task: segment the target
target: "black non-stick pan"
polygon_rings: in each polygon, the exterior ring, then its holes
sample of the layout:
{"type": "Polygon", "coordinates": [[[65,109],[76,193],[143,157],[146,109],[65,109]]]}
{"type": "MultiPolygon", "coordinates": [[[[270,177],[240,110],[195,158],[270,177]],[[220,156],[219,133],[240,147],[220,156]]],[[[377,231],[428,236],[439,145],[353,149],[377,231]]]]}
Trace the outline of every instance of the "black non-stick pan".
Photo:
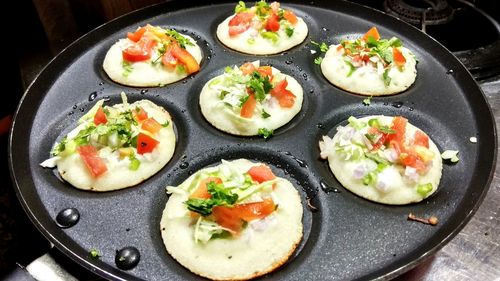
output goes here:
{"type": "Polygon", "coordinates": [[[304,4],[287,2],[282,5],[295,11],[309,26],[309,35],[304,43],[282,54],[259,57],[237,53],[224,47],[215,37],[216,26],[233,12],[236,2],[195,7],[187,1],[165,3],[138,11],[108,23],[87,34],[57,56],[40,74],[26,92],[18,108],[10,140],[10,167],[18,197],[34,224],[57,248],[82,266],[108,279],[125,280],[194,280],[198,279],[169,256],[162,243],[159,226],[161,213],[168,198],[165,191],[166,185],[177,185],[198,169],[219,163],[221,159],[247,158],[268,163],[278,175],[290,179],[300,191],[304,207],[304,239],[289,262],[263,279],[275,280],[330,280],[391,278],[408,270],[448,242],[464,227],[481,203],[492,178],[496,156],[496,132],[492,115],[482,92],[469,73],[452,54],[437,42],[413,27],[377,11],[348,2],[332,1],[316,1],[304,4]],[[48,158],[50,149],[98,99],[106,99],[108,104],[118,103],[123,90],[131,101],[149,99],[167,109],[173,117],[178,141],[173,159],[156,175],[133,188],[105,193],[94,193],[77,190],[58,178],[56,171],[40,167],[39,163],[48,158]],[[441,151],[448,149],[459,150],[460,161],[453,165],[445,164],[439,189],[435,195],[420,203],[403,206],[389,206],[375,203],[359,198],[342,187],[319,156],[318,142],[325,133],[332,136],[336,126],[352,115],[360,116],[373,114],[402,115],[429,134],[441,151]],[[200,90],[209,79],[223,72],[223,67],[257,59],[274,66],[298,80],[304,89],[305,96],[302,110],[289,124],[277,130],[270,140],[257,137],[238,137],[226,134],[212,127],[201,115],[198,103],[200,90]],[[363,104],[364,97],[351,94],[333,86],[324,78],[314,60],[319,54],[310,52],[315,48],[309,41],[338,43],[341,38],[360,36],[372,26],[377,26],[383,37],[398,36],[418,59],[418,74],[415,84],[402,94],[385,97],[373,97],[369,106],[363,104]],[[200,73],[176,83],[160,88],[133,88],[116,84],[107,77],[101,66],[108,48],[127,33],[146,23],[174,28],[195,37],[205,54],[200,73]],[[117,250],[132,246],[140,252],[140,261],[135,267],[125,270],[118,268],[115,261],[117,250]],[[75,208],[80,214],[78,222],[71,227],[60,227],[56,221],[58,214],[68,208],[75,208]],[[436,215],[440,221],[436,227],[408,221],[407,216],[409,212],[422,216],[436,215]],[[93,259],[89,253],[93,248],[99,252],[99,257],[93,259]],[[470,142],[471,137],[477,137],[477,143],[470,142]]]}

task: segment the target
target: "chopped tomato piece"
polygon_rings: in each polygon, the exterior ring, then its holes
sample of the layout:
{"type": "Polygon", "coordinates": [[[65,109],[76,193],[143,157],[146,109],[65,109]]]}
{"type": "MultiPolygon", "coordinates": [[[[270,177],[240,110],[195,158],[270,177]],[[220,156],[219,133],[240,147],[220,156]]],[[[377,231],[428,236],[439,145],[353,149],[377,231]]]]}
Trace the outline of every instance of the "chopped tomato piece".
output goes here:
{"type": "Polygon", "coordinates": [[[266,30],[275,32],[279,30],[280,26],[279,22],[279,18],[277,14],[273,13],[268,17],[265,27],[266,30]]]}
{"type": "Polygon", "coordinates": [[[208,186],[207,188],[208,183],[213,182],[217,184],[223,183],[221,179],[217,177],[208,177],[208,178],[201,180],[199,186],[198,184],[198,188],[188,197],[191,198],[207,199],[211,198],[211,194],[208,191],[208,186]]]}
{"type": "Polygon", "coordinates": [[[178,64],[178,60],[173,56],[169,48],[162,57],[162,64],[166,67],[170,69],[174,69],[177,65],[178,64]]]}
{"type": "Polygon", "coordinates": [[[153,151],[155,147],[159,144],[159,141],[146,134],[140,132],[137,138],[137,153],[140,154],[149,153],[153,151]]]}
{"type": "Polygon", "coordinates": [[[339,53],[343,48],[344,50],[344,47],[340,44],[339,44],[336,49],[339,53]]]}
{"type": "Polygon", "coordinates": [[[276,85],[270,92],[270,93],[273,97],[277,98],[281,107],[290,108],[294,105],[295,100],[295,96],[292,92],[287,89],[286,88],[288,84],[287,80],[285,79],[284,79],[276,85]]]}
{"type": "Polygon", "coordinates": [[[267,198],[260,202],[249,203],[243,204],[239,204],[232,207],[221,206],[217,206],[213,208],[212,213],[217,223],[223,227],[230,229],[236,232],[240,231],[244,221],[248,222],[257,219],[261,219],[267,216],[273,212],[276,208],[276,206],[271,198],[267,198]]]}
{"type": "Polygon", "coordinates": [[[399,158],[402,164],[406,166],[412,167],[416,169],[418,173],[422,173],[426,171],[426,165],[418,155],[415,150],[411,149],[409,149],[402,153],[400,154],[399,158]]]}
{"type": "Polygon", "coordinates": [[[230,20],[228,24],[229,28],[229,35],[232,36],[242,33],[248,29],[250,27],[252,18],[256,15],[252,12],[241,12],[239,13],[238,13],[230,20]]]}
{"type": "Polygon", "coordinates": [[[153,48],[154,48],[157,43],[157,41],[150,39],[146,37],[142,37],[138,42],[122,51],[122,56],[124,60],[131,62],[135,62],[147,60],[151,57],[151,53],[153,48]]]}
{"type": "Polygon", "coordinates": [[[249,97],[248,98],[243,104],[240,112],[240,116],[246,118],[250,118],[253,116],[256,105],[255,93],[249,93],[249,97]]]}
{"type": "Polygon", "coordinates": [[[137,108],[133,110],[133,115],[135,119],[139,122],[140,122],[148,118],[148,115],[146,111],[141,107],[137,107],[137,108]]]}
{"type": "Polygon", "coordinates": [[[237,26],[229,26],[229,34],[231,37],[237,35],[246,31],[249,27],[250,26],[239,25],[237,26]]]}
{"type": "Polygon", "coordinates": [[[147,30],[147,28],[145,27],[140,27],[134,32],[133,33],[129,32],[127,34],[127,38],[134,42],[138,42],[147,30]]]}
{"type": "Polygon", "coordinates": [[[406,59],[402,53],[399,48],[394,47],[393,50],[393,55],[394,61],[397,66],[404,66],[406,62],[406,59]]]}
{"type": "Polygon", "coordinates": [[[247,62],[240,66],[240,69],[244,75],[247,75],[253,73],[256,69],[256,68],[253,63],[247,62]]]}
{"type": "Polygon", "coordinates": [[[186,50],[182,48],[176,44],[173,44],[171,48],[171,53],[174,58],[175,58],[185,66],[186,70],[187,73],[190,74],[199,71],[200,67],[200,66],[193,56],[186,50]]]}
{"type": "Polygon", "coordinates": [[[285,10],[283,14],[283,17],[289,22],[293,25],[295,25],[298,21],[297,17],[296,16],[293,12],[294,11],[286,10],[285,10]]]}
{"type": "Polygon", "coordinates": [[[251,168],[247,171],[251,178],[259,183],[275,179],[276,177],[272,171],[268,166],[264,165],[258,165],[260,166],[255,166],[251,168]]]}
{"type": "Polygon", "coordinates": [[[375,40],[379,40],[380,38],[380,36],[376,27],[372,27],[368,32],[366,32],[362,38],[363,40],[367,41],[369,37],[371,37],[375,40]]]}
{"type": "Polygon", "coordinates": [[[98,154],[96,148],[91,145],[83,145],[76,148],[85,165],[93,177],[98,177],[106,172],[107,168],[106,164],[102,158],[98,154]]]}
{"type": "Polygon", "coordinates": [[[94,123],[95,125],[106,124],[107,122],[107,117],[103,110],[102,106],[100,106],[97,111],[95,115],[94,116],[94,123]]]}
{"type": "Polygon", "coordinates": [[[261,66],[256,70],[264,77],[268,76],[269,80],[272,80],[273,75],[272,74],[272,67],[270,66],[261,66]]]}
{"type": "Polygon", "coordinates": [[[422,146],[426,148],[429,148],[429,137],[423,132],[419,130],[417,130],[414,135],[413,145],[418,145],[422,146]]]}
{"type": "Polygon", "coordinates": [[[408,121],[405,117],[397,116],[393,118],[391,128],[391,129],[396,132],[393,134],[389,134],[386,139],[386,142],[389,142],[393,140],[397,142],[400,146],[400,147],[404,149],[404,143],[405,139],[406,127],[408,121]]]}
{"type": "Polygon", "coordinates": [[[162,125],[153,118],[148,118],[144,120],[141,125],[141,129],[145,130],[153,134],[155,134],[159,132],[161,130],[162,126],[162,125]]]}
{"type": "Polygon", "coordinates": [[[229,22],[228,25],[231,26],[235,26],[245,24],[250,24],[251,21],[255,15],[254,13],[250,12],[239,12],[241,13],[237,13],[229,22]]]}

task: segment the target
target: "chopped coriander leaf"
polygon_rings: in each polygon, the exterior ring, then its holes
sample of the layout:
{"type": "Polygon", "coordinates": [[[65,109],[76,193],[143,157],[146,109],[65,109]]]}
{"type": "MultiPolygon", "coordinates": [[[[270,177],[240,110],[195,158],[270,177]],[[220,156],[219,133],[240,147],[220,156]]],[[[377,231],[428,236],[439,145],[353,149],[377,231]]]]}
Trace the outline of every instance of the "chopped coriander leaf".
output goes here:
{"type": "Polygon", "coordinates": [[[270,6],[266,1],[262,0],[255,4],[256,10],[256,12],[259,17],[263,17],[267,16],[269,9],[270,11],[270,6]]]}
{"type": "Polygon", "coordinates": [[[266,128],[259,128],[258,131],[258,135],[262,137],[267,140],[268,139],[273,136],[273,130],[270,130],[266,128]]]}
{"type": "Polygon", "coordinates": [[[261,101],[265,99],[266,95],[270,92],[273,87],[270,81],[268,76],[263,77],[259,72],[255,71],[251,74],[251,78],[247,83],[247,87],[248,87],[255,93],[255,97],[257,101],[261,101]]]}
{"type": "MultiPolygon", "coordinates": [[[[370,97],[363,99],[362,103],[366,106],[369,106],[371,103],[372,96],[370,96],[370,97]]],[[[372,118],[370,121],[373,120],[372,118]]],[[[370,122],[369,123],[370,125],[370,122]]]]}
{"type": "Polygon", "coordinates": [[[288,27],[285,28],[286,35],[289,37],[293,36],[294,30],[293,28],[288,26],[288,27]]]}
{"type": "Polygon", "coordinates": [[[181,48],[185,49],[187,45],[188,46],[194,46],[194,44],[187,38],[180,34],[176,31],[172,29],[168,29],[165,34],[175,39],[179,44],[181,48]]]}
{"type": "Polygon", "coordinates": [[[271,116],[271,115],[264,110],[262,110],[262,115],[261,113],[262,118],[266,119],[267,118],[271,116]]]}
{"type": "Polygon", "coordinates": [[[214,182],[209,182],[207,185],[207,189],[211,196],[211,198],[207,199],[191,198],[184,202],[189,210],[200,214],[203,216],[209,216],[212,212],[212,208],[216,206],[232,206],[238,199],[238,195],[232,193],[230,189],[226,189],[223,184],[217,184],[214,182]]]}
{"type": "Polygon", "coordinates": [[[91,249],[89,252],[89,257],[92,257],[90,258],[96,259],[100,257],[102,255],[98,252],[99,251],[95,249],[91,249]]]}
{"type": "Polygon", "coordinates": [[[122,76],[127,77],[128,77],[129,74],[133,71],[133,67],[130,62],[129,62],[125,60],[123,60],[122,63],[123,73],[122,71],[122,76]]]}
{"type": "Polygon", "coordinates": [[[247,41],[247,43],[251,45],[255,44],[255,38],[248,38],[247,41]]]}
{"type": "Polygon", "coordinates": [[[240,101],[240,102],[239,106],[242,107],[245,102],[249,99],[249,95],[244,95],[246,96],[241,97],[239,101],[240,101]]]}
{"type": "Polygon", "coordinates": [[[329,46],[324,42],[319,43],[311,40],[311,44],[315,45],[316,46],[320,49],[321,52],[327,52],[329,48],[329,46]]]}
{"type": "Polygon", "coordinates": [[[322,57],[318,57],[314,59],[314,63],[318,65],[320,65],[322,63],[323,59],[322,57]]]}
{"type": "Polygon", "coordinates": [[[162,125],[162,127],[168,127],[170,123],[168,120],[164,123],[160,125],[162,125]]]}

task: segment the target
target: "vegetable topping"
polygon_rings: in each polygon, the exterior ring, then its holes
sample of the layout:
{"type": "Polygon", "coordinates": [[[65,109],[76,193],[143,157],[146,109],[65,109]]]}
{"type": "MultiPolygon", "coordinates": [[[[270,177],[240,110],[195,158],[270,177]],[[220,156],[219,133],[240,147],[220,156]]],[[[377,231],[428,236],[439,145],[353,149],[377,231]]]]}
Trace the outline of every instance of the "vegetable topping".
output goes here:
{"type": "Polygon", "coordinates": [[[221,165],[208,171],[201,171],[194,175],[194,179],[177,187],[167,186],[167,191],[171,193],[185,193],[189,194],[185,204],[191,218],[196,221],[194,237],[195,241],[206,243],[212,238],[223,237],[224,233],[236,236],[252,221],[263,219],[272,214],[278,207],[273,198],[273,187],[278,180],[270,168],[263,164],[251,167],[248,171],[244,172],[239,170],[230,162],[223,160],[221,165]]]}
{"type": "Polygon", "coordinates": [[[142,107],[134,107],[128,106],[125,95],[122,92],[123,103],[127,105],[124,110],[113,107],[102,107],[104,101],[99,101],[92,109],[79,120],[80,125],[55,145],[51,152],[54,157],[63,157],[78,153],[93,177],[98,177],[107,172],[107,160],[100,156],[100,151],[104,149],[109,150],[106,154],[112,153],[121,161],[130,161],[129,170],[136,170],[139,168],[141,161],[137,156],[153,152],[156,147],[159,143],[157,139],[161,129],[169,125],[168,120],[165,124],[161,124],[153,118],[148,116],[147,112],[142,107]]]}
{"type": "Polygon", "coordinates": [[[212,90],[220,93],[219,96],[220,101],[229,110],[239,117],[248,119],[256,117],[266,118],[271,117],[266,108],[277,106],[283,108],[291,108],[295,103],[296,96],[287,88],[288,84],[287,80],[279,73],[273,73],[272,67],[268,66],[258,66],[258,63],[246,63],[239,67],[226,67],[224,74],[212,80],[208,85],[212,90]]]}
{"type": "Polygon", "coordinates": [[[260,34],[264,38],[276,42],[280,39],[280,36],[285,36],[289,37],[293,36],[294,30],[294,26],[299,21],[293,11],[280,8],[280,4],[276,2],[269,4],[266,1],[262,0],[255,3],[254,7],[247,8],[244,2],[240,1],[235,8],[235,14],[228,23],[229,27],[229,36],[236,36],[247,31],[254,37],[260,34]]]}
{"type": "Polygon", "coordinates": [[[339,153],[343,159],[356,162],[353,173],[353,178],[360,180],[365,185],[371,185],[382,191],[387,191],[391,183],[390,174],[394,172],[401,173],[409,181],[417,183],[416,190],[424,199],[433,189],[432,183],[419,183],[419,177],[427,174],[435,157],[435,153],[429,149],[429,138],[425,133],[417,129],[411,136],[407,131],[408,120],[400,116],[393,117],[390,125],[377,117],[364,121],[350,116],[348,125],[338,127],[338,132],[333,140],[325,135],[320,143],[321,157],[325,159],[332,153],[339,153]],[[388,170],[388,168],[395,165],[402,166],[401,170],[388,170]]]}
{"type": "Polygon", "coordinates": [[[191,40],[183,36],[173,29],[164,29],[160,27],[149,25],[143,27],[139,27],[134,33],[128,33],[127,38],[131,41],[128,47],[122,51],[122,56],[125,62],[138,62],[151,60],[151,64],[155,65],[160,62],[165,68],[189,74],[199,71],[200,67],[198,63],[192,55],[186,50],[186,46],[194,46],[191,40]]]}

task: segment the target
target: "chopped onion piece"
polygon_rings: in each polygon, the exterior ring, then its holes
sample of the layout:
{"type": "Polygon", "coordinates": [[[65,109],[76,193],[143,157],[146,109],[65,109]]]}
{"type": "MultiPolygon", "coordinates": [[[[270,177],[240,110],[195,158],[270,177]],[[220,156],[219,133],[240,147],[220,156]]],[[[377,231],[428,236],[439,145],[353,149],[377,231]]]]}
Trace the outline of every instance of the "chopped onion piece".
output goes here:
{"type": "Polygon", "coordinates": [[[445,150],[441,155],[442,159],[446,160],[450,160],[453,163],[455,163],[459,161],[458,155],[459,151],[457,150],[445,150]]]}

